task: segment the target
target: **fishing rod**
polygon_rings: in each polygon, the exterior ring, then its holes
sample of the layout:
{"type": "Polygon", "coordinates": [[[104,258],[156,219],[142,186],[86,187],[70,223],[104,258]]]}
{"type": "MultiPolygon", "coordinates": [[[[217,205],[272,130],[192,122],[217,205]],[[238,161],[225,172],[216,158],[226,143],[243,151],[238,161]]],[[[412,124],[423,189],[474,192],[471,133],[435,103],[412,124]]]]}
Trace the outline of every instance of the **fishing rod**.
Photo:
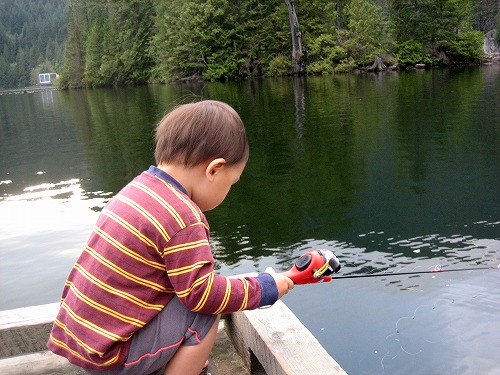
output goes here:
{"type": "Polygon", "coordinates": [[[322,282],[328,282],[334,279],[348,279],[359,278],[382,277],[409,275],[414,275],[443,272],[471,271],[493,269],[500,269],[500,265],[493,267],[477,267],[461,268],[445,270],[439,265],[435,266],[433,270],[421,271],[397,272],[389,272],[366,274],[360,274],[333,276],[332,275],[339,272],[341,268],[340,260],[329,250],[310,250],[300,256],[289,271],[280,272],[291,279],[296,284],[306,284],[322,282]]]}

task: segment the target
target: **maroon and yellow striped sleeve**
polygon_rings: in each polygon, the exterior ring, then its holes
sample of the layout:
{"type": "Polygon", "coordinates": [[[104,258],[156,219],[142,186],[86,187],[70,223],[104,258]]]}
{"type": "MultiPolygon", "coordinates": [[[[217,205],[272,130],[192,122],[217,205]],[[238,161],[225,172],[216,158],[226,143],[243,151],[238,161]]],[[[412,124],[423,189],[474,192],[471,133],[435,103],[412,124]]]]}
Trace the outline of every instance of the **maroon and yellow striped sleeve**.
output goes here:
{"type": "Polygon", "coordinates": [[[209,245],[207,228],[201,223],[197,223],[185,228],[172,237],[163,251],[164,260],[169,279],[177,295],[188,309],[198,312],[218,314],[253,309],[261,306],[262,289],[261,285],[255,277],[241,278],[230,278],[214,274],[214,259],[209,245]]]}

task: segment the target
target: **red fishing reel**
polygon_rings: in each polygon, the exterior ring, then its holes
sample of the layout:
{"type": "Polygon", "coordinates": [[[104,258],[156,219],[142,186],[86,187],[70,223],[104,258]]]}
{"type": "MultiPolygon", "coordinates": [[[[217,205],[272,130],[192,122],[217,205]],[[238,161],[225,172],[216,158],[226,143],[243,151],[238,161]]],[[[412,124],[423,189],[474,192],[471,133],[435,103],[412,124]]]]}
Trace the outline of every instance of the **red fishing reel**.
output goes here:
{"type": "Polygon", "coordinates": [[[338,272],[341,268],[340,262],[336,256],[330,250],[310,250],[300,256],[290,270],[282,272],[283,275],[290,278],[295,284],[305,284],[331,281],[332,277],[331,275],[338,272]]]}

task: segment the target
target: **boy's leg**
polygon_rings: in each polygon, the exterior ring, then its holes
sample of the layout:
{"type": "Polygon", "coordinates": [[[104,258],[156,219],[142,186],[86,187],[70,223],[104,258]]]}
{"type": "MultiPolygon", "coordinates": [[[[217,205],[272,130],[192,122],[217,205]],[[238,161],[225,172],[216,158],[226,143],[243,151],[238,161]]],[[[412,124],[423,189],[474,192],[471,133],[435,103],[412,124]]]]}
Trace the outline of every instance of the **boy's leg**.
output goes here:
{"type": "Polygon", "coordinates": [[[166,366],[164,375],[199,375],[201,371],[204,367],[216,340],[220,316],[218,316],[210,330],[207,334],[204,339],[200,341],[197,345],[182,345],[176,352],[166,366]]]}
{"type": "MultiPolygon", "coordinates": [[[[206,360],[215,341],[218,325],[219,315],[201,314],[187,310],[177,297],[174,297],[168,305],[154,318],[147,324],[133,335],[131,342],[127,360],[122,366],[105,372],[86,370],[90,375],[121,375],[154,374],[159,370],[163,370],[166,364],[172,360],[179,350],[183,352],[184,348],[192,348],[196,351],[196,345],[203,349],[195,355],[197,356],[205,355],[204,359],[188,359],[183,359],[191,361],[192,365],[197,367],[200,360],[202,365],[196,375],[198,375],[206,360]]],[[[191,374],[191,372],[179,372],[183,374],[191,374]]]]}

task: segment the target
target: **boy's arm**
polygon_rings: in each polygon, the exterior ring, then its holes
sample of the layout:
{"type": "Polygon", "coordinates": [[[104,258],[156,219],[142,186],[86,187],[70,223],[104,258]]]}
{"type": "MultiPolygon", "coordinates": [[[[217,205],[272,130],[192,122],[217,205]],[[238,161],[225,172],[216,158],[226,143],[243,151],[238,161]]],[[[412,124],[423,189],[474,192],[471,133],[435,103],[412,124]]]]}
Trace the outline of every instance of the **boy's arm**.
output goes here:
{"type": "Polygon", "coordinates": [[[284,295],[289,289],[293,288],[293,282],[285,276],[279,274],[266,272],[256,276],[228,277],[216,275],[214,271],[214,259],[208,241],[206,229],[201,225],[195,225],[184,229],[173,237],[164,250],[164,260],[169,279],[177,295],[188,309],[203,313],[229,313],[242,310],[249,310],[272,304],[284,295]]]}

